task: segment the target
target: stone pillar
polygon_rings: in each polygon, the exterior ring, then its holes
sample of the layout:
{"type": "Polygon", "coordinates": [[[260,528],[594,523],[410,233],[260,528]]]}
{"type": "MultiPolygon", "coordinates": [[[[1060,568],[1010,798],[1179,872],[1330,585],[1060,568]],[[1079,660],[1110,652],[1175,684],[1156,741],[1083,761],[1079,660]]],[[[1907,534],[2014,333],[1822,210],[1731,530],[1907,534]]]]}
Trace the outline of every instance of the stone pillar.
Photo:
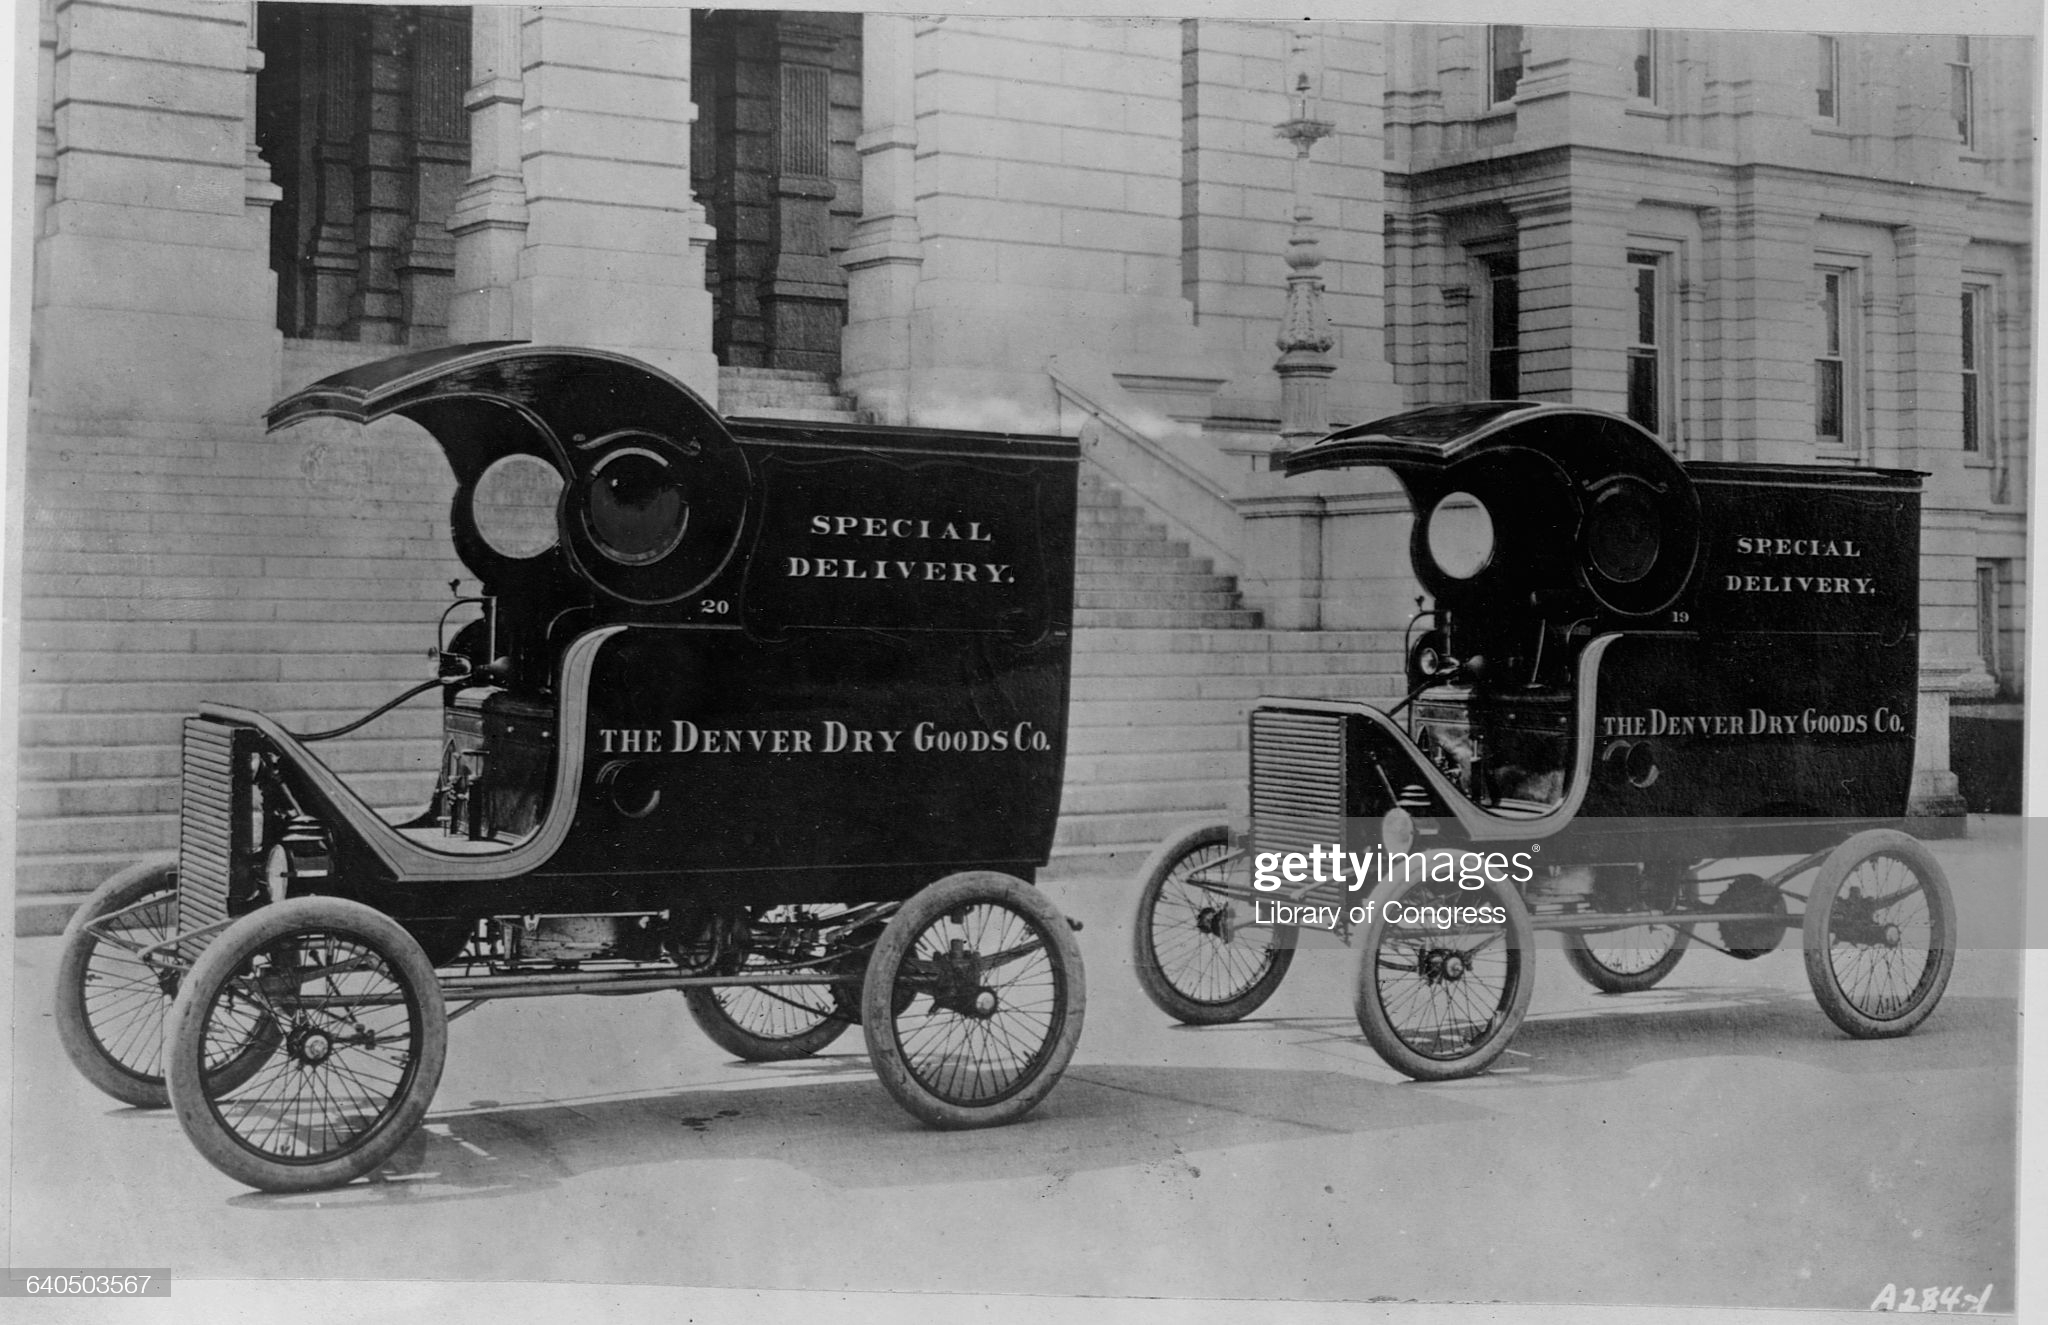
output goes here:
{"type": "Polygon", "coordinates": [[[1317,494],[1282,491],[1273,482],[1254,480],[1255,490],[1237,500],[1237,508],[1244,521],[1244,559],[1241,586],[1248,599],[1259,604],[1268,628],[1312,630],[1322,628],[1324,499],[1317,494]]]}
{"type": "Polygon", "coordinates": [[[1799,464],[1811,460],[1814,444],[1813,367],[1816,327],[1811,297],[1815,216],[1811,206],[1763,195],[1755,182],[1740,183],[1729,224],[1722,227],[1721,296],[1723,335],[1718,380],[1722,443],[1717,459],[1799,464]]]}
{"type": "Polygon", "coordinates": [[[268,405],[282,342],[275,328],[275,282],[268,268],[268,181],[253,168],[250,150],[251,8],[57,0],[52,65],[55,174],[44,230],[36,242],[32,327],[31,402],[43,414],[93,420],[136,419],[248,425],[268,405]],[[164,88],[174,88],[183,114],[164,113],[164,88]]]}
{"type": "Polygon", "coordinates": [[[1049,18],[1030,21],[954,17],[916,21],[918,226],[924,252],[911,333],[915,372],[910,409],[913,422],[1057,427],[1056,401],[1046,362],[1055,355],[1075,355],[1113,372],[1183,377],[1206,361],[1192,306],[1182,293],[1182,56],[1179,25],[1049,18]]]}
{"type": "Polygon", "coordinates": [[[411,344],[432,344],[446,339],[455,267],[454,238],[446,222],[465,183],[469,165],[465,103],[469,80],[471,14],[488,11],[489,6],[467,13],[440,5],[418,9],[419,30],[411,57],[408,162],[413,194],[408,226],[402,234],[396,274],[411,344]]]}
{"type": "Polygon", "coordinates": [[[1521,385],[1523,396],[1621,412],[1626,409],[1626,350],[1633,300],[1625,258],[1627,221],[1634,199],[1599,193],[1577,181],[1561,189],[1510,201],[1518,232],[1520,313],[1521,385]]]}
{"type": "Polygon", "coordinates": [[[1873,454],[1872,462],[1925,471],[1922,502],[1921,585],[1921,656],[1919,722],[1912,806],[1914,814],[1955,816],[1966,812],[1950,759],[1948,708],[1955,695],[1988,694],[1995,684],[1978,652],[1976,585],[1978,507],[1984,492],[1982,472],[1968,467],[1961,446],[1962,430],[1960,304],[1966,236],[1959,230],[1915,225],[1897,231],[1899,303],[1898,420],[1895,452],[1873,454]]]}
{"type": "Polygon", "coordinates": [[[863,130],[856,144],[861,160],[862,214],[855,228],[853,242],[841,260],[848,277],[848,322],[842,337],[842,389],[884,423],[907,423],[912,362],[911,323],[923,253],[916,212],[916,117],[912,19],[903,15],[869,14],[863,18],[863,130]]]}
{"type": "Polygon", "coordinates": [[[456,342],[524,338],[531,332],[514,317],[513,296],[528,222],[521,154],[523,95],[520,52],[521,9],[508,6],[480,6],[472,9],[471,84],[463,101],[470,117],[471,171],[447,223],[454,242],[454,288],[449,307],[449,332],[456,342]]]}
{"type": "Polygon", "coordinates": [[[773,76],[780,83],[771,164],[773,227],[772,257],[761,284],[759,299],[770,363],[778,367],[827,372],[837,371],[844,280],[832,253],[830,205],[837,192],[831,176],[831,60],[838,38],[836,33],[783,14],[776,23],[773,76]]]}
{"type": "Polygon", "coordinates": [[[559,8],[522,10],[522,167],[528,222],[513,297],[513,321],[537,341],[609,348],[638,357],[669,372],[715,401],[718,367],[711,348],[711,297],[703,282],[702,210],[690,192],[689,11],[682,8],[559,8]]]}
{"type": "Polygon", "coordinates": [[[371,6],[362,15],[361,79],[352,150],[355,273],[344,338],[368,344],[399,344],[405,340],[405,309],[398,279],[401,255],[412,214],[412,163],[404,109],[410,80],[415,33],[402,11],[392,6],[371,6]]]}

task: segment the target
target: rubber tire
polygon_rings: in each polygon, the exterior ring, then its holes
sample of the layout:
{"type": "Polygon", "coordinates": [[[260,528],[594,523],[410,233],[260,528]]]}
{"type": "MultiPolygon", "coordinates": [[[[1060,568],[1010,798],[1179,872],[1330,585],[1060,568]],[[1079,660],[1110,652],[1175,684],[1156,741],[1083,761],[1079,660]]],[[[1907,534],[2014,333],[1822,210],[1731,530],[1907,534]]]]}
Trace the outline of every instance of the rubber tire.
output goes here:
{"type": "Polygon", "coordinates": [[[267,1192],[302,1192],[338,1186],[377,1169],[410,1138],[428,1110],[446,1060],[447,1022],[444,1002],[430,963],[415,939],[387,915],[356,902],[328,897],[302,897],[267,906],[242,917],[212,941],[187,975],[171,1013],[168,1031],[168,1080],[171,1103],[189,1140],[212,1165],[240,1183],[267,1192]],[[290,934],[323,931],[345,934],[376,950],[417,1003],[418,1023],[411,1078],[368,1134],[330,1160],[299,1163],[267,1158],[244,1146],[216,1115],[199,1063],[207,1013],[217,993],[250,956],[290,934]]]}
{"type": "MultiPolygon", "coordinates": [[[[99,942],[83,928],[92,921],[160,894],[174,903],[177,883],[176,856],[166,855],[137,862],[104,881],[73,914],[67,926],[57,970],[53,1015],[60,1042],[75,1067],[92,1085],[118,1101],[137,1108],[156,1109],[169,1107],[168,1088],[161,1074],[138,1070],[108,1052],[92,1022],[85,1000],[85,976],[99,942]]],[[[140,1015],[156,1022],[158,1051],[151,1060],[137,1065],[162,1067],[161,1030],[175,995],[165,994],[160,1004],[140,1015]]],[[[164,936],[168,938],[175,928],[175,910],[164,922],[164,936]]]]}
{"type": "MultiPolygon", "coordinates": [[[[815,1055],[841,1037],[853,1023],[836,1008],[824,1012],[816,1024],[801,1033],[785,1037],[764,1036],[741,1025],[718,997],[725,989],[710,987],[691,987],[682,991],[693,1019],[713,1042],[738,1059],[749,1062],[787,1061],[815,1055]]],[[[792,988],[830,990],[832,986],[796,986],[792,988]]],[[[731,987],[746,992],[749,987],[731,987]]]]}
{"type": "Polygon", "coordinates": [[[1932,1013],[1948,983],[1955,959],[1956,915],[1951,889],[1938,862],[1920,841],[1898,830],[1878,829],[1858,833],[1837,847],[1823,862],[1806,905],[1802,937],[1807,978],[1820,1007],[1839,1028],[1857,1039],[1891,1038],[1908,1034],[1932,1013]],[[1911,1004],[1894,1017],[1876,1018],[1856,1007],[1842,988],[1832,963],[1831,920],[1841,885],[1856,867],[1878,855],[1896,858],[1914,872],[1930,897],[1930,968],[1924,972],[1911,1004]]]}
{"type": "Polygon", "coordinates": [[[1132,965],[1142,989],[1159,1010],[1187,1025],[1217,1025],[1239,1021],[1263,1005],[1277,990],[1292,962],[1296,951],[1292,941],[1266,949],[1271,960],[1259,976],[1230,998],[1204,1001],[1180,988],[1159,957],[1152,928],[1166,885],[1178,867],[1193,853],[1228,843],[1230,834],[1227,825],[1214,824],[1189,829],[1158,847],[1145,866],[1132,925],[1132,965]]]}
{"type": "Polygon", "coordinates": [[[1024,1116],[1052,1090],[1072,1056],[1082,1030],[1086,1004],[1084,967],[1069,923],[1037,889],[1012,876],[990,871],[971,871],[947,876],[912,896],[892,918],[871,954],[862,991],[862,1017],[871,1061],[883,1085],[905,1110],[931,1127],[951,1130],[1003,1125],[1024,1116]],[[964,1104],[939,1097],[915,1076],[900,1041],[898,1017],[917,1012],[917,991],[908,1000],[898,996],[898,976],[917,939],[949,913],[978,904],[997,905],[1023,918],[1047,942],[1046,952],[1059,1000],[1050,1030],[1039,1043],[1025,1077],[987,1104],[964,1104]]]}
{"type": "Polygon", "coordinates": [[[1563,931],[1562,937],[1565,959],[1587,983],[1604,993],[1617,994],[1640,992],[1653,987],[1669,975],[1690,945],[1692,936],[1690,928],[1672,926],[1673,941],[1670,947],[1655,963],[1639,972],[1620,972],[1603,963],[1594,953],[1584,934],[1571,930],[1563,931]]]}
{"type": "Polygon", "coordinates": [[[1451,1059],[1427,1056],[1403,1041],[1387,1017],[1378,988],[1379,965],[1388,928],[1388,906],[1417,888],[1427,886],[1422,881],[1386,880],[1373,891],[1373,920],[1367,925],[1353,1008],[1367,1040],[1388,1064],[1414,1080],[1443,1081],[1470,1077],[1484,1071],[1500,1056],[1525,1017],[1533,988],[1533,928],[1528,908],[1518,892],[1509,884],[1488,881],[1481,892],[1460,892],[1459,905],[1499,904],[1506,912],[1506,938],[1512,984],[1506,991],[1502,1019],[1467,1053],[1451,1059]]]}

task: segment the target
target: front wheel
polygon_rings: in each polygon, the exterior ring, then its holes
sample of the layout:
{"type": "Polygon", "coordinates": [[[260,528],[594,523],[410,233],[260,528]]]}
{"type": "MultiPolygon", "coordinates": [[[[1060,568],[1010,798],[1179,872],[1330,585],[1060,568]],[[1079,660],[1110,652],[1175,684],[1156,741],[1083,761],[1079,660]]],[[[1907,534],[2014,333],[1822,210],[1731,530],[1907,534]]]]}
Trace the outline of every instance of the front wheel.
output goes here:
{"type": "Polygon", "coordinates": [[[171,1102],[189,1139],[208,1161],[237,1181],[264,1191],[293,1192],[340,1185],[375,1170],[405,1141],[424,1117],[441,1074],[446,1050],[446,1015],[439,987],[421,946],[393,920],[357,902],[308,896],[267,906],[243,917],[213,940],[188,973],[169,1017],[167,1077],[171,1102]],[[245,1083],[224,1088],[203,1070],[220,1045],[273,1037],[279,1047],[245,1083]]]}
{"type": "Polygon", "coordinates": [[[1690,929],[1658,923],[1590,934],[1570,929],[1562,933],[1565,958],[1575,971],[1593,987],[1609,994],[1639,992],[1655,986],[1673,971],[1691,942],[1690,929]]]}
{"type": "Polygon", "coordinates": [[[1294,957],[1293,930],[1248,931],[1252,911],[1250,864],[1245,852],[1231,848],[1228,829],[1219,823],[1192,829],[1170,840],[1154,853],[1144,874],[1132,928],[1133,966],[1142,989],[1160,1010],[1186,1024],[1209,1025],[1236,1022],[1257,1009],[1277,990],[1294,957]]]}
{"type": "Polygon", "coordinates": [[[1811,987],[1822,1010],[1840,1028],[1855,1038],[1885,1038],[1907,1034],[1930,1014],[1941,997],[1953,968],[1956,931],[1954,903],[1945,875],[1925,845],[1896,830],[1870,830],[1851,837],[1826,857],[1807,902],[1803,925],[1804,959],[1811,987]]]}
{"type": "Polygon", "coordinates": [[[1497,1060],[1525,1016],[1533,985],[1533,930],[1526,904],[1511,885],[1488,883],[1482,891],[1467,891],[1450,882],[1388,880],[1373,895],[1355,999],[1355,1012],[1367,1040],[1389,1065],[1416,1080],[1439,1081],[1476,1075],[1497,1060]]]}
{"type": "Polygon", "coordinates": [[[870,957],[862,993],[862,1018],[871,1059],[884,1086],[909,1113],[935,1128],[971,1128],[1008,1123],[1025,1114],[1050,1092],[1071,1057],[1081,1031],[1086,1004],[1082,959],[1068,923],[1036,889],[1011,876],[978,870],[949,876],[915,894],[893,917],[870,957]]]}

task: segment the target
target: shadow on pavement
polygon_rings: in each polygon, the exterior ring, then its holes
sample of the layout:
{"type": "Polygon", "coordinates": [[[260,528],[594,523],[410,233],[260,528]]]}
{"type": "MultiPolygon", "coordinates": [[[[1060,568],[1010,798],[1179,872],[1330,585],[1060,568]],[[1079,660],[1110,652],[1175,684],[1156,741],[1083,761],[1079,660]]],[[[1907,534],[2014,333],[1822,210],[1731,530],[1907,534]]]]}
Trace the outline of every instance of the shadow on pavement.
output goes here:
{"type": "Polygon", "coordinates": [[[841,1065],[829,1059],[801,1065],[826,1069],[772,1089],[725,1088],[430,1114],[426,1125],[376,1179],[337,1190],[293,1196],[240,1195],[229,1204],[314,1213],[406,1203],[472,1200],[528,1192],[606,1168],[687,1162],[695,1164],[777,1163],[843,1190],[1039,1177],[1055,1183],[1080,1171],[1151,1166],[1199,1177],[1187,1154],[1243,1145],[1389,1131],[1422,1123],[1466,1121],[1485,1115],[1485,1107],[1407,1091],[1335,1071],[1096,1065],[1070,1069],[1047,1101],[1016,1125],[975,1131],[943,1132],[923,1127],[901,1110],[867,1071],[840,1081],[841,1065]]]}

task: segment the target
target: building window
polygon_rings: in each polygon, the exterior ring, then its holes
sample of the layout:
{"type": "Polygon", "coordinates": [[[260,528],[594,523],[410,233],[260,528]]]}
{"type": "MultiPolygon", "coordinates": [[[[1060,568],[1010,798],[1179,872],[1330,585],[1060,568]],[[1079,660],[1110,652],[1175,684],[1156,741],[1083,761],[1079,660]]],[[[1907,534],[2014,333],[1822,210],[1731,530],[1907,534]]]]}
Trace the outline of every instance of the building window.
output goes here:
{"type": "Polygon", "coordinates": [[[1818,271],[1817,336],[1814,366],[1815,432],[1818,446],[1839,448],[1854,444],[1851,429],[1851,381],[1855,343],[1852,318],[1852,271],[1824,268],[1818,271]]]}
{"type": "Polygon", "coordinates": [[[1637,48],[1633,68],[1635,97],[1653,104],[1660,102],[1658,79],[1659,33],[1654,29],[1640,29],[1637,35],[1637,48]]]}
{"type": "Polygon", "coordinates": [[[1488,254],[1480,259],[1484,274],[1480,329],[1486,360],[1486,399],[1515,399],[1520,397],[1519,362],[1519,268],[1517,255],[1511,251],[1488,254]]]}
{"type": "Polygon", "coordinates": [[[1513,101],[1523,74],[1523,59],[1522,52],[1524,29],[1519,25],[1495,25],[1488,28],[1489,64],[1491,75],[1491,101],[1496,104],[1513,101]]]}
{"type": "Polygon", "coordinates": [[[1628,255],[1629,277],[1633,290],[1636,315],[1627,352],[1627,416],[1651,433],[1662,434],[1665,417],[1664,367],[1666,361],[1663,330],[1666,306],[1664,256],[1656,253],[1631,251],[1628,255]]]}
{"type": "Polygon", "coordinates": [[[1973,73],[1971,62],[1970,38],[1960,35],[1956,40],[1955,58],[1950,63],[1951,78],[1950,107],[1958,139],[1966,148],[1974,146],[1973,73]]]}
{"type": "Polygon", "coordinates": [[[1990,412],[1987,406],[1988,375],[1984,371],[1990,348],[1988,330],[1991,307],[1990,290],[1983,286],[1965,286],[1961,296],[1962,432],[1962,450],[1975,454],[1988,454],[1990,447],[1987,432],[1990,412]]]}
{"type": "Polygon", "coordinates": [[[1823,120],[1835,120],[1839,118],[1838,88],[1839,84],[1839,43],[1834,37],[1818,36],[1817,42],[1816,95],[1816,115],[1823,120]]]}
{"type": "Polygon", "coordinates": [[[1998,694],[2009,695],[2015,690],[2006,648],[2007,616],[2005,605],[2010,577],[2010,563],[1999,560],[1979,560],[1976,565],[1976,620],[1979,652],[1986,670],[1997,684],[1998,694]]]}

